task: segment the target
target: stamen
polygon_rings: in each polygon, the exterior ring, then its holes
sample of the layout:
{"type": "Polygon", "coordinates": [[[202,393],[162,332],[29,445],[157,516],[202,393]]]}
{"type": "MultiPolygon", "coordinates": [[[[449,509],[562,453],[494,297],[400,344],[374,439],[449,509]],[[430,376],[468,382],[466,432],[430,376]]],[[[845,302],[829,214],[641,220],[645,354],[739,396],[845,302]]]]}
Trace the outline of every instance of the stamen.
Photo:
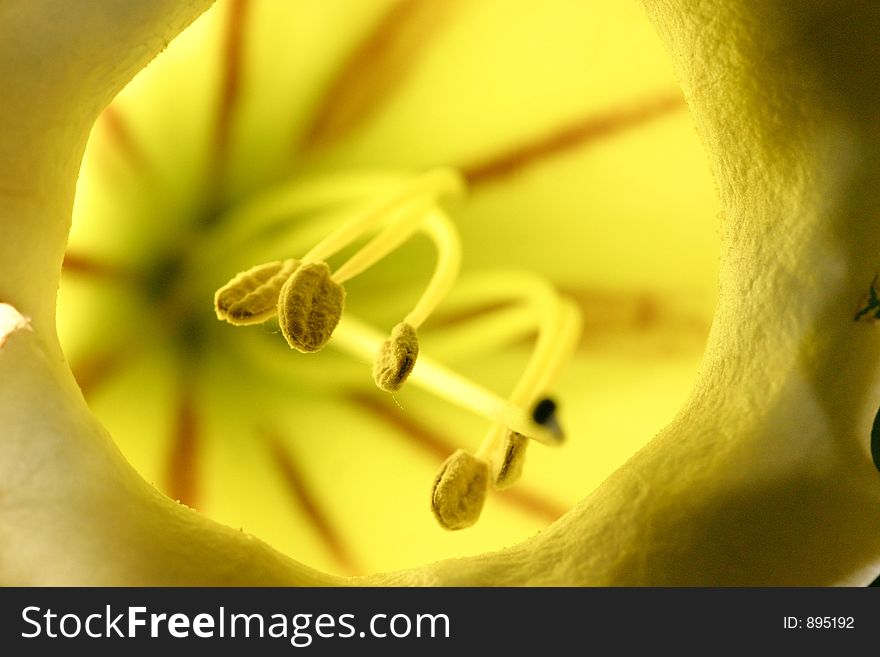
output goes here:
{"type": "Polygon", "coordinates": [[[323,213],[327,209],[368,199],[395,189],[404,178],[399,175],[386,174],[369,171],[321,176],[304,180],[299,178],[286,182],[231,209],[218,219],[215,231],[207,235],[203,246],[200,250],[200,265],[206,265],[221,259],[242,246],[268,234],[274,234],[281,228],[295,229],[298,235],[303,230],[302,221],[310,217],[317,218],[314,222],[315,238],[304,243],[314,243],[326,234],[326,226],[322,225],[323,213]]]}
{"type": "Polygon", "coordinates": [[[258,265],[237,275],[228,283],[215,293],[215,313],[219,319],[238,326],[262,323],[275,315],[281,288],[301,264],[298,260],[290,259],[258,265]]]}
{"type": "MultiPolygon", "coordinates": [[[[436,336],[426,334],[425,342],[430,344],[432,352],[477,354],[485,349],[471,349],[472,344],[485,345],[510,344],[521,341],[524,337],[550,330],[555,323],[560,303],[565,303],[553,286],[540,277],[518,270],[500,270],[468,276],[457,284],[455,293],[444,305],[443,316],[438,319],[436,336]],[[454,323],[444,321],[446,317],[457,317],[454,323]]],[[[527,370],[542,369],[543,359],[536,355],[531,358],[527,370]]],[[[545,342],[552,342],[549,332],[545,342]]]]}
{"type": "Polygon", "coordinates": [[[304,353],[319,351],[329,340],[341,317],[344,303],[345,292],[342,286],[332,280],[328,265],[323,262],[310,262],[301,265],[287,280],[281,289],[278,304],[278,317],[282,333],[290,346],[304,353]]]}
{"type": "MultiPolygon", "coordinates": [[[[218,318],[239,325],[258,323],[270,318],[276,303],[282,332],[292,347],[304,352],[319,351],[329,339],[341,315],[344,297],[342,283],[373,265],[405,241],[426,219],[426,213],[441,196],[460,195],[463,191],[463,182],[456,172],[448,169],[437,169],[414,178],[338,228],[312,248],[300,261],[288,260],[260,265],[238,275],[215,294],[215,308],[218,318]],[[355,240],[382,220],[388,221],[387,227],[331,276],[324,260],[355,240]]],[[[448,235],[452,230],[443,220],[434,218],[427,227],[429,235],[436,236],[441,251],[437,269],[427,292],[427,303],[422,303],[419,312],[423,316],[435,305],[454,279],[460,257],[456,251],[446,256],[441,250],[450,244],[455,250],[457,239],[448,235]]],[[[406,377],[404,372],[399,381],[401,386],[406,377]]],[[[410,348],[408,352],[414,356],[417,351],[410,348]]]]}
{"type": "MultiPolygon", "coordinates": [[[[472,381],[446,368],[422,354],[408,379],[414,384],[450,402],[488,419],[499,425],[507,427],[529,438],[550,445],[559,444],[556,436],[548,429],[534,422],[530,412],[500,397],[472,381]]],[[[349,314],[339,322],[330,345],[344,350],[357,357],[372,360],[380,350],[385,338],[376,330],[349,314]]]]}
{"type": "MultiPolygon", "coordinates": [[[[528,398],[533,400],[545,390],[561,366],[576,347],[581,325],[580,314],[573,302],[566,299],[559,299],[556,324],[548,322],[539,328],[538,342],[529,366],[511,396],[511,401],[525,404],[528,398]]],[[[503,489],[513,484],[521,475],[527,444],[517,433],[508,430],[504,434],[503,444],[497,449],[500,456],[492,461],[496,464],[494,482],[496,488],[503,489]]],[[[532,419],[538,424],[548,429],[561,442],[564,436],[556,415],[556,403],[545,397],[534,405],[532,419]]],[[[491,449],[498,441],[498,432],[490,432],[481,448],[491,449]]]]}
{"type": "Polygon", "coordinates": [[[447,216],[433,206],[422,201],[407,206],[383,231],[338,269],[333,276],[333,280],[341,284],[370,267],[405,242],[420,225],[435,244],[438,254],[437,263],[431,280],[414,308],[396,328],[397,336],[393,333],[390,340],[384,342],[373,368],[374,379],[378,387],[387,392],[394,392],[401,388],[415,363],[418,352],[418,341],[416,330],[448,293],[457,276],[461,259],[459,238],[447,216]]]}
{"type": "Polygon", "coordinates": [[[537,319],[533,307],[527,303],[517,303],[494,308],[480,309],[478,314],[464,316],[453,321],[440,318],[431,324],[430,331],[426,332],[424,338],[425,345],[436,358],[465,360],[491,352],[508,345],[519,344],[534,336],[537,319]]]}
{"type": "MultiPolygon", "coordinates": [[[[470,526],[478,519],[491,476],[497,489],[509,486],[520,476],[529,439],[556,445],[563,439],[554,401],[543,397],[561,365],[576,345],[581,325],[577,306],[557,294],[543,279],[504,272],[477,280],[469,294],[459,295],[458,303],[497,306],[499,302],[516,305],[500,309],[491,319],[506,322],[496,330],[486,331],[485,316],[457,334],[450,344],[473,337],[474,325],[491,334],[488,341],[471,340],[486,349],[538,330],[535,348],[508,401],[427,357],[419,359],[418,330],[449,292],[458,274],[462,250],[455,227],[437,204],[441,197],[461,195],[465,186],[459,173],[439,168],[390,187],[383,182],[381,194],[313,246],[300,260],[289,259],[260,265],[238,275],[215,295],[217,317],[234,324],[258,323],[270,318],[275,308],[284,338],[301,353],[318,351],[333,338],[330,343],[360,358],[374,359],[373,377],[380,390],[396,392],[407,380],[455,404],[491,420],[493,425],[475,455],[459,450],[447,459],[435,480],[431,506],[441,525],[451,530],[470,526]],[[438,257],[432,277],[415,306],[395,328],[387,340],[375,329],[352,316],[342,317],[345,295],[343,284],[378,263],[410,238],[419,229],[434,242],[438,257]],[[333,273],[325,260],[373,232],[377,233],[333,273]]],[[[340,198],[327,197],[330,190],[313,183],[250,210],[260,231],[274,226],[279,207],[302,209],[307,201],[339,202],[340,198]]],[[[369,185],[355,175],[342,197],[369,193],[369,185]]]]}
{"type": "MultiPolygon", "coordinates": [[[[518,273],[507,272],[475,278],[469,285],[463,286],[455,301],[459,307],[490,306],[509,300],[517,301],[530,310],[529,314],[512,313],[505,307],[496,312],[503,317],[527,323],[522,326],[509,326],[507,335],[516,336],[536,325],[538,333],[536,345],[528,364],[510,397],[510,403],[518,407],[533,407],[544,394],[563,363],[576,347],[581,325],[580,314],[574,303],[559,296],[553,288],[542,279],[518,273]]],[[[493,463],[494,485],[498,488],[506,488],[515,482],[521,472],[527,441],[520,439],[523,433],[511,425],[500,423],[488,431],[476,455],[493,463]]],[[[547,412],[548,408],[544,402],[537,416],[533,413],[532,420],[553,435],[556,443],[561,441],[563,434],[555,415],[547,412]]],[[[467,341],[470,337],[465,329],[454,340],[458,342],[467,341]]]]}
{"type": "Polygon", "coordinates": [[[425,220],[425,215],[433,203],[429,200],[423,199],[402,207],[394,213],[385,228],[341,266],[337,270],[333,275],[333,280],[342,284],[367,270],[407,241],[425,220]]]}
{"type": "MultiPolygon", "coordinates": [[[[495,472],[494,484],[496,489],[502,490],[510,487],[520,478],[523,469],[528,441],[521,435],[507,429],[505,436],[504,443],[500,451],[502,456],[495,472]]],[[[532,414],[533,421],[549,428],[558,435],[560,442],[564,437],[563,433],[556,417],[556,404],[552,399],[544,398],[535,405],[532,414]]]]}
{"type": "Polygon", "coordinates": [[[430,282],[414,308],[403,321],[418,329],[446,296],[458,276],[461,260],[461,247],[458,234],[445,213],[436,208],[428,216],[424,228],[430,239],[434,242],[437,252],[437,262],[430,282]]]}
{"type": "Polygon", "coordinates": [[[342,284],[369,268],[400,246],[420,227],[435,244],[438,257],[432,278],[413,310],[405,317],[404,322],[415,328],[419,328],[445,297],[454,283],[459,272],[461,260],[461,247],[457,232],[446,214],[429,202],[422,200],[404,208],[386,227],[383,231],[353,256],[334,273],[333,280],[342,284]]]}
{"type": "Polygon", "coordinates": [[[478,520],[485,501],[489,480],[489,468],[487,463],[463,450],[456,450],[443,464],[435,479],[431,504],[432,510],[439,523],[446,529],[455,530],[471,526],[478,520]]]}
{"type": "Polygon", "coordinates": [[[463,178],[455,171],[450,169],[436,169],[410,179],[392,193],[381,198],[366,211],[340,226],[320,242],[303,257],[304,262],[325,260],[352,243],[368,231],[372,230],[390,215],[402,208],[415,202],[436,200],[445,197],[457,197],[463,194],[464,190],[463,178]]]}
{"type": "Polygon", "coordinates": [[[415,365],[419,349],[418,337],[414,328],[403,321],[393,329],[390,339],[383,342],[373,368],[374,381],[379,388],[387,392],[395,392],[399,390],[410,374],[415,365]]]}

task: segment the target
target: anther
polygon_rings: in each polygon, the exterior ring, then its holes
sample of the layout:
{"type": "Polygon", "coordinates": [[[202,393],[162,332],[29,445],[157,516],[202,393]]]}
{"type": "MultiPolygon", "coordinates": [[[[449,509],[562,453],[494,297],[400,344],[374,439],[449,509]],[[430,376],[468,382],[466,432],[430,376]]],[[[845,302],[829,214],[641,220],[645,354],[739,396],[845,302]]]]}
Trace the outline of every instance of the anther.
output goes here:
{"type": "Polygon", "coordinates": [[[299,260],[289,259],[258,265],[238,274],[216,292],[214,300],[215,310],[218,319],[240,326],[261,323],[275,315],[280,291],[283,285],[300,265],[299,260]]]}
{"type": "MultiPolygon", "coordinates": [[[[558,445],[558,440],[552,431],[534,422],[530,413],[526,409],[499,396],[471,380],[452,371],[428,357],[420,356],[418,368],[414,368],[410,378],[411,382],[439,397],[488,419],[497,425],[509,428],[537,441],[551,445],[558,445]]],[[[334,345],[360,358],[374,359],[384,341],[384,337],[374,328],[348,314],[342,320],[334,336],[334,345]]]]}
{"type": "Polygon", "coordinates": [[[501,459],[494,475],[494,488],[501,490],[512,486],[521,476],[525,460],[526,452],[529,441],[524,435],[508,430],[503,447],[501,459]]]}
{"type": "Polygon", "coordinates": [[[324,262],[312,262],[301,265],[288,279],[281,289],[278,304],[278,319],[283,335],[291,347],[305,353],[315,352],[321,349],[329,340],[341,317],[344,303],[345,292],[342,286],[332,280],[329,266],[324,262]]]}
{"type": "Polygon", "coordinates": [[[383,343],[373,367],[373,377],[377,387],[386,392],[395,392],[401,388],[415,365],[419,349],[418,337],[415,328],[404,322],[400,322],[393,330],[389,339],[383,343]]]}
{"type": "Polygon", "coordinates": [[[484,504],[488,488],[489,478],[489,467],[487,463],[463,450],[457,450],[443,463],[434,483],[431,502],[432,510],[440,525],[449,530],[463,529],[472,525],[478,520],[484,504]]]}

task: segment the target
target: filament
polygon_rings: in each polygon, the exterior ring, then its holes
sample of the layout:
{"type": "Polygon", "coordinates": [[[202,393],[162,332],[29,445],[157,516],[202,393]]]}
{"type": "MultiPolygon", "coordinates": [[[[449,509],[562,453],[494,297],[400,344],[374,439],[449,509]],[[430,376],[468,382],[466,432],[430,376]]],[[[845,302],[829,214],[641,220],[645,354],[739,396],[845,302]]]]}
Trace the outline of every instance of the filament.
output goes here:
{"type": "MultiPolygon", "coordinates": [[[[421,357],[414,367],[410,379],[414,384],[448,401],[530,438],[546,444],[558,444],[558,438],[546,428],[534,422],[529,411],[512,403],[474,382],[450,370],[429,358],[421,357]]],[[[373,360],[384,340],[384,336],[375,329],[350,315],[345,315],[337,327],[330,344],[358,357],[373,360]]]]}

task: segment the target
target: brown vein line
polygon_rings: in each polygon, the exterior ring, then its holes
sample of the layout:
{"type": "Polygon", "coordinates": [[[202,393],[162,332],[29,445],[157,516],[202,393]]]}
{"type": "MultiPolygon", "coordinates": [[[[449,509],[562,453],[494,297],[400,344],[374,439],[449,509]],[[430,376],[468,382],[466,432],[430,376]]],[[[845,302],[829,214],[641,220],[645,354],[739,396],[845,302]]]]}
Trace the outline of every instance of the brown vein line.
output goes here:
{"type": "MultiPolygon", "coordinates": [[[[674,332],[683,338],[703,341],[708,334],[710,320],[676,305],[675,296],[646,291],[617,292],[582,287],[578,288],[563,288],[558,291],[576,303],[580,309],[583,320],[582,336],[584,340],[605,336],[619,336],[624,333],[640,333],[665,331],[674,332]]],[[[473,307],[461,312],[431,316],[431,330],[456,327],[498,311],[509,303],[497,304],[493,303],[473,307]]]]}
{"type": "Polygon", "coordinates": [[[675,295],[666,295],[649,291],[635,291],[628,293],[582,288],[561,288],[561,293],[575,302],[580,309],[583,320],[583,340],[604,336],[618,336],[625,332],[636,333],[659,332],[664,331],[675,334],[680,338],[702,343],[709,334],[711,318],[702,316],[676,304],[675,295]]]}
{"type": "MultiPolygon", "coordinates": [[[[346,395],[349,401],[395,430],[395,434],[403,436],[437,458],[439,464],[457,449],[457,447],[410,417],[401,413],[394,407],[378,400],[375,396],[359,391],[351,391],[346,395]]],[[[495,492],[504,503],[548,522],[553,522],[564,514],[566,509],[535,492],[521,486],[495,492]]]]}
{"type": "Polygon", "coordinates": [[[456,6],[454,1],[398,0],[356,47],[342,64],[337,74],[329,83],[326,91],[314,108],[312,124],[301,134],[294,150],[308,151],[327,146],[353,131],[378,110],[414,70],[431,37],[438,33],[456,6]]]}
{"type": "Polygon", "coordinates": [[[185,389],[180,394],[177,400],[172,439],[166,465],[166,491],[169,496],[193,508],[197,508],[198,494],[198,480],[197,463],[200,447],[200,439],[197,413],[194,400],[190,391],[185,389]]]}
{"type": "Polygon", "coordinates": [[[64,254],[62,269],[66,273],[92,278],[103,279],[115,281],[133,282],[138,278],[133,272],[119,265],[81,254],[69,251],[64,254]]]}
{"type": "Polygon", "coordinates": [[[267,444],[274,462],[293,500],[305,514],[317,532],[325,546],[339,566],[349,574],[357,574],[358,570],[350,551],[318,501],[316,495],[307,483],[298,464],[290,450],[286,448],[280,436],[272,431],[262,429],[261,432],[267,444]]]}
{"type": "Polygon", "coordinates": [[[110,349],[84,359],[72,365],[71,369],[84,397],[88,398],[92,394],[113,375],[132,359],[132,352],[128,349],[120,347],[115,349],[110,349]]]}
{"type": "Polygon", "coordinates": [[[222,54],[223,66],[215,136],[216,158],[217,171],[221,171],[226,161],[234,116],[240,95],[241,87],[245,24],[248,0],[231,0],[229,4],[228,16],[222,54]]]}
{"type": "Polygon", "coordinates": [[[399,412],[391,406],[380,401],[373,395],[360,391],[352,391],[347,394],[347,400],[381,421],[401,435],[424,450],[431,453],[439,462],[444,460],[458,448],[426,427],[410,417],[399,412]]]}
{"type": "Polygon", "coordinates": [[[494,182],[516,173],[526,167],[595,141],[615,135],[685,107],[685,100],[680,92],[654,96],[641,102],[607,110],[599,114],[590,116],[531,141],[516,145],[485,160],[475,162],[459,167],[471,187],[494,182]]]}
{"type": "Polygon", "coordinates": [[[127,121],[117,107],[110,105],[101,113],[101,119],[106,129],[110,144],[114,147],[132,164],[137,168],[143,170],[148,169],[148,160],[145,153],[135,138],[127,121]]]}

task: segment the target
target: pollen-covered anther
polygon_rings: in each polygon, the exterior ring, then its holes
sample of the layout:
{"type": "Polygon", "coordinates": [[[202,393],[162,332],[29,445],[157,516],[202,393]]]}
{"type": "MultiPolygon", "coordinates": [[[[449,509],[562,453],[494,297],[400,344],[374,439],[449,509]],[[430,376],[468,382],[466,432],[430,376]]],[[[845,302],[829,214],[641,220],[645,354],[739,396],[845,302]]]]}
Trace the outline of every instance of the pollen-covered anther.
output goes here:
{"type": "Polygon", "coordinates": [[[344,304],[345,292],[342,285],[332,280],[329,266],[323,261],[303,263],[281,288],[278,304],[278,319],[281,330],[289,345],[300,352],[309,353],[319,351],[329,340],[341,317],[344,304]]]}
{"type": "Polygon", "coordinates": [[[419,344],[416,330],[409,324],[402,322],[395,326],[389,339],[383,343],[373,367],[373,375],[376,385],[382,390],[388,392],[395,392],[400,390],[415,365],[419,350],[419,344]]]}
{"type": "Polygon", "coordinates": [[[478,520],[484,504],[489,484],[489,466],[487,462],[474,456],[463,450],[456,450],[443,464],[435,480],[432,495],[431,505],[433,513],[442,527],[451,530],[463,529],[472,526],[478,520]]]}
{"type": "Polygon", "coordinates": [[[517,432],[508,429],[501,450],[501,457],[495,469],[494,476],[494,488],[501,490],[506,489],[518,481],[522,473],[526,455],[529,439],[517,432]]]}
{"type": "Polygon", "coordinates": [[[258,265],[238,274],[224,286],[217,290],[214,299],[215,313],[219,319],[234,325],[248,325],[262,323],[275,315],[281,288],[300,265],[300,261],[293,259],[281,260],[258,265]]]}

